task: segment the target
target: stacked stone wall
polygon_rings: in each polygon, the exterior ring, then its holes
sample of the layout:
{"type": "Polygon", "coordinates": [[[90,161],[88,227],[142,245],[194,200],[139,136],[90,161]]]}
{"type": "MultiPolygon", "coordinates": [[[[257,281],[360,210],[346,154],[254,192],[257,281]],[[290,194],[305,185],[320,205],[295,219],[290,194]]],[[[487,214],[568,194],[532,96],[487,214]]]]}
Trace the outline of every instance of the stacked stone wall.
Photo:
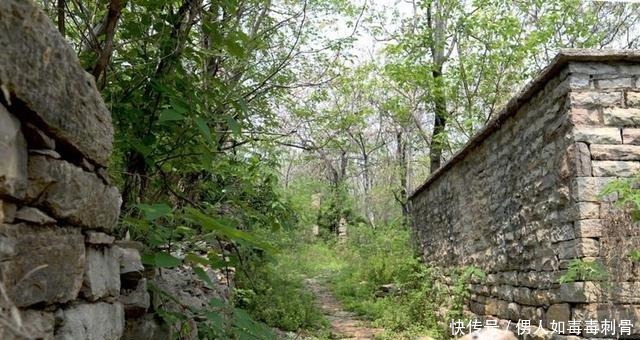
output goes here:
{"type": "MultiPolygon", "coordinates": [[[[626,254],[619,253],[615,259],[611,259],[612,249],[621,246],[620,241],[638,239],[631,222],[620,220],[608,202],[616,197],[600,197],[599,192],[612,178],[632,176],[640,170],[640,83],[640,54],[632,52],[599,51],[565,51],[547,69],[518,96],[511,100],[502,112],[442,169],[433,174],[411,198],[414,227],[426,263],[442,267],[474,265],[487,273],[486,279],[476,281],[470,286],[472,294],[468,307],[473,314],[514,321],[530,320],[532,325],[551,326],[550,321],[624,319],[635,321],[634,335],[640,334],[640,278],[637,265],[632,263],[626,254]],[[582,281],[560,284],[559,280],[573,259],[594,260],[619,269],[606,283],[582,281]]],[[[632,249],[634,242],[626,242],[625,247],[632,249]]],[[[583,332],[579,336],[591,336],[583,332]]]]}
{"type": "Polygon", "coordinates": [[[110,114],[94,84],[93,78],[81,68],[75,53],[45,15],[32,1],[0,1],[0,291],[0,339],[119,339],[123,334],[126,310],[130,304],[121,291],[121,279],[121,275],[142,270],[137,251],[117,246],[113,233],[118,220],[121,201],[120,194],[107,175],[108,162],[112,148],[113,132],[110,114]],[[137,265],[131,268],[131,255],[137,265]]]}

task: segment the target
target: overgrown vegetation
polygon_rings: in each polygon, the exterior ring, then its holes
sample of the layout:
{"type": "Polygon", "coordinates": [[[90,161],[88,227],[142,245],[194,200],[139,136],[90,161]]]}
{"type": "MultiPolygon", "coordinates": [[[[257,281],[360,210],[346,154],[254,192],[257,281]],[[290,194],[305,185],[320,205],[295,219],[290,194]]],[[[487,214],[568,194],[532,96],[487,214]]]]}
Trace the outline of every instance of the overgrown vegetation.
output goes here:
{"type": "MultiPolygon", "coordinates": [[[[499,110],[501,104],[563,47],[608,47],[631,48],[638,47],[638,5],[586,1],[421,0],[385,8],[385,1],[162,0],[110,1],[38,0],[75,49],[84,68],[93,75],[111,111],[116,132],[111,176],[123,195],[122,217],[118,234],[144,243],[144,264],[156,268],[188,267],[208,285],[207,269],[236,273],[236,289],[228,304],[213,301],[205,311],[155,311],[171,323],[178,319],[188,334],[190,321],[198,320],[201,338],[270,338],[265,325],[291,331],[310,330],[320,337],[326,336],[325,324],[304,286],[305,277],[324,277],[347,306],[387,329],[388,338],[411,334],[444,335],[442,321],[459,313],[466,294],[464,283],[472,276],[482,274],[472,267],[453,274],[423,266],[409,244],[408,199],[410,192],[499,110]],[[384,42],[367,53],[353,47],[375,41],[384,42]],[[338,230],[347,224],[349,238],[343,243],[337,239],[338,230]],[[393,292],[381,297],[380,285],[393,286],[393,292]],[[455,280],[450,289],[442,283],[445,274],[455,280]],[[308,236],[315,225],[322,241],[308,236]]],[[[576,268],[576,278],[585,276],[576,268]]]]}

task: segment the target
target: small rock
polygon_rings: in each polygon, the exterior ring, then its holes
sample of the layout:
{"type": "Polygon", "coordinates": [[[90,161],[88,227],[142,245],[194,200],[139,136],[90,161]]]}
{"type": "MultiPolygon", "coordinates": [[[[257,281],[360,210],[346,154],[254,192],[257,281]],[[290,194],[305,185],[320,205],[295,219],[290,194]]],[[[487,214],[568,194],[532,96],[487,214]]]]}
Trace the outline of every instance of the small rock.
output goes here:
{"type": "Polygon", "coordinates": [[[139,252],[135,249],[131,248],[123,248],[119,246],[115,246],[116,251],[118,255],[120,266],[120,274],[124,280],[133,281],[139,281],[142,277],[142,273],[144,269],[139,252]]]}
{"type": "Polygon", "coordinates": [[[15,217],[18,220],[29,222],[41,225],[51,224],[55,224],[57,221],[45,213],[38,209],[33,207],[22,207],[16,212],[15,217]]]}

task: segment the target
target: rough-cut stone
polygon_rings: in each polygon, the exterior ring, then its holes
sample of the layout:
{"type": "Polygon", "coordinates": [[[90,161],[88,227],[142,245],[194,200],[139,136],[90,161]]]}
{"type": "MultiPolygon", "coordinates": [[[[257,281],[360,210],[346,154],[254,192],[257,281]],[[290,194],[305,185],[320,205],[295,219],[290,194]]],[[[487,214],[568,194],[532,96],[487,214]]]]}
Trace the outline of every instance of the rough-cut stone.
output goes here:
{"type": "Polygon", "coordinates": [[[583,142],[591,144],[621,144],[622,140],[620,131],[618,128],[610,127],[597,127],[577,126],[574,130],[574,135],[575,141],[579,142],[583,142]]]}
{"type": "Polygon", "coordinates": [[[55,336],[57,340],[75,340],[79,339],[92,340],[117,340],[121,338],[124,330],[124,313],[123,306],[119,303],[110,304],[101,302],[90,304],[82,304],[70,307],[61,311],[59,318],[62,322],[60,327],[56,332],[55,336]]]}
{"type": "Polygon", "coordinates": [[[596,81],[596,86],[601,89],[610,89],[629,88],[635,85],[635,80],[631,77],[615,77],[617,78],[605,79],[600,79],[596,81]]]}
{"type": "Polygon", "coordinates": [[[593,257],[598,256],[599,252],[599,243],[597,240],[589,238],[580,238],[571,240],[558,243],[557,248],[558,254],[558,258],[562,260],[565,259],[572,259],[578,257],[593,257]]]}
{"type": "Polygon", "coordinates": [[[112,247],[87,247],[86,252],[86,261],[83,285],[81,292],[83,296],[92,301],[108,296],[118,296],[120,289],[120,276],[119,260],[116,253],[112,247]]]}
{"type": "Polygon", "coordinates": [[[86,234],[85,242],[88,244],[99,245],[110,245],[114,243],[115,239],[115,237],[109,235],[101,232],[91,231],[87,231],[86,234]]]}
{"type": "Polygon", "coordinates": [[[600,109],[596,108],[590,108],[592,109],[584,108],[572,108],[570,112],[570,119],[573,124],[578,125],[601,125],[602,120],[601,116],[600,109]]]}
{"type": "Polygon", "coordinates": [[[94,229],[110,230],[115,227],[119,214],[121,199],[116,188],[107,186],[95,175],[87,172],[65,161],[52,159],[42,156],[32,156],[29,161],[29,179],[28,198],[34,200],[34,204],[43,206],[57,219],[65,219],[75,224],[94,229]]]}
{"type": "Polygon", "coordinates": [[[565,224],[556,226],[551,229],[550,236],[551,243],[555,243],[574,239],[576,237],[575,235],[574,228],[573,224],[565,224]]]}
{"type": "Polygon", "coordinates": [[[602,191],[606,185],[612,181],[612,178],[608,177],[575,177],[572,182],[572,197],[575,202],[596,202],[601,201],[606,198],[601,196],[602,191]]]}
{"type": "Polygon", "coordinates": [[[37,208],[29,207],[22,207],[17,211],[15,215],[15,219],[26,222],[31,222],[31,223],[43,225],[48,224],[55,224],[56,220],[51,217],[37,208]]]}
{"type": "Polygon", "coordinates": [[[5,320],[11,323],[15,327],[13,331],[0,323],[0,339],[7,340],[20,340],[29,339],[50,340],[54,340],[54,328],[55,322],[53,313],[35,310],[23,310],[19,312],[20,316],[20,322],[17,321],[13,315],[10,320],[5,320]]]}
{"type": "Polygon", "coordinates": [[[13,223],[14,219],[15,219],[15,215],[17,208],[17,206],[13,203],[6,201],[4,201],[0,199],[0,223],[13,223]]]}
{"type": "Polygon", "coordinates": [[[593,282],[573,282],[561,284],[557,294],[561,301],[572,303],[586,303],[597,302],[603,299],[603,292],[599,285],[593,282]]]}
{"type": "Polygon", "coordinates": [[[593,202],[577,202],[576,207],[577,211],[576,220],[591,219],[598,219],[600,216],[600,204],[593,202]]]}
{"type": "Polygon", "coordinates": [[[585,107],[589,108],[598,107],[605,107],[621,105],[623,100],[622,92],[606,92],[588,91],[586,92],[572,92],[570,96],[572,106],[579,107],[585,107]]]}
{"type": "Polygon", "coordinates": [[[25,224],[8,225],[3,223],[0,227],[0,275],[10,296],[16,305],[20,307],[28,306],[38,303],[63,303],[75,299],[81,287],[85,260],[84,240],[79,230],[74,228],[69,228],[41,226],[33,226],[25,224]]]}
{"type": "Polygon", "coordinates": [[[119,259],[120,274],[132,280],[138,280],[142,277],[142,273],[144,270],[139,252],[135,249],[131,248],[123,248],[116,245],[114,248],[119,259]]]}
{"type": "Polygon", "coordinates": [[[605,145],[591,144],[591,154],[594,160],[640,160],[640,146],[634,145],[605,145]]]}
{"type": "Polygon", "coordinates": [[[604,124],[610,126],[640,126],[640,109],[632,108],[606,108],[603,110],[604,124]]]}
{"type": "Polygon", "coordinates": [[[1,103],[0,106],[0,153],[1,157],[0,166],[0,195],[7,195],[20,199],[24,197],[27,185],[27,145],[21,130],[21,125],[17,118],[10,114],[1,103]]]}
{"type": "Polygon", "coordinates": [[[3,53],[0,54],[0,83],[11,95],[10,101],[14,104],[19,101],[48,126],[46,131],[100,164],[105,165],[112,149],[113,131],[110,115],[95,86],[92,76],[84,71],[80,65],[75,52],[50,22],[46,16],[33,1],[8,0],[0,2],[0,40],[3,53]]]}
{"type": "Polygon", "coordinates": [[[49,136],[40,129],[31,124],[27,124],[23,126],[24,135],[28,142],[29,148],[36,149],[40,149],[55,150],[55,140],[49,136]]]}
{"type": "Polygon", "coordinates": [[[123,289],[119,298],[119,301],[124,305],[125,315],[128,318],[139,317],[146,313],[150,306],[150,296],[147,290],[147,283],[146,279],[141,279],[133,289],[123,289]]]}
{"type": "Polygon", "coordinates": [[[622,129],[622,135],[623,143],[625,144],[640,145],[640,129],[629,128],[626,128],[622,129]]]}
{"type": "Polygon", "coordinates": [[[49,158],[58,159],[62,159],[61,155],[57,152],[53,150],[43,149],[30,149],[28,150],[29,154],[39,155],[48,156],[49,158]]]}
{"type": "Polygon", "coordinates": [[[633,92],[629,91],[626,95],[627,95],[627,106],[631,107],[640,108],[640,92],[633,92]]]}
{"type": "Polygon", "coordinates": [[[640,162],[618,161],[592,161],[592,172],[594,176],[609,177],[619,176],[624,177],[630,177],[636,175],[640,170],[640,162]]]}
{"type": "Polygon", "coordinates": [[[545,324],[547,328],[551,329],[551,321],[559,322],[563,322],[566,324],[567,321],[571,320],[571,309],[569,303],[561,303],[559,304],[555,304],[550,306],[547,311],[545,315],[545,320],[546,320],[545,324]]]}
{"type": "Polygon", "coordinates": [[[585,238],[598,238],[602,236],[602,220],[598,219],[586,219],[584,220],[575,221],[574,225],[576,237],[585,238]]]}

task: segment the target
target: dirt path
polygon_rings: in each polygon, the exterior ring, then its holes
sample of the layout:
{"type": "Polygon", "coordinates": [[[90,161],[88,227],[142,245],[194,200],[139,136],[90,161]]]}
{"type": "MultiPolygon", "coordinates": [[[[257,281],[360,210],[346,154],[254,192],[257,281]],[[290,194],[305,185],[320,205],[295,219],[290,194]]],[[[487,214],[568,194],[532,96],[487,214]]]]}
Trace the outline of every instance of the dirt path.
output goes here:
{"type": "Polygon", "coordinates": [[[331,331],[336,339],[355,339],[360,340],[375,339],[375,336],[384,330],[371,327],[368,322],[360,319],[354,314],[343,309],[340,303],[332,293],[323,285],[315,279],[306,279],[306,284],[316,297],[322,311],[325,316],[329,321],[331,325],[331,331]]]}

